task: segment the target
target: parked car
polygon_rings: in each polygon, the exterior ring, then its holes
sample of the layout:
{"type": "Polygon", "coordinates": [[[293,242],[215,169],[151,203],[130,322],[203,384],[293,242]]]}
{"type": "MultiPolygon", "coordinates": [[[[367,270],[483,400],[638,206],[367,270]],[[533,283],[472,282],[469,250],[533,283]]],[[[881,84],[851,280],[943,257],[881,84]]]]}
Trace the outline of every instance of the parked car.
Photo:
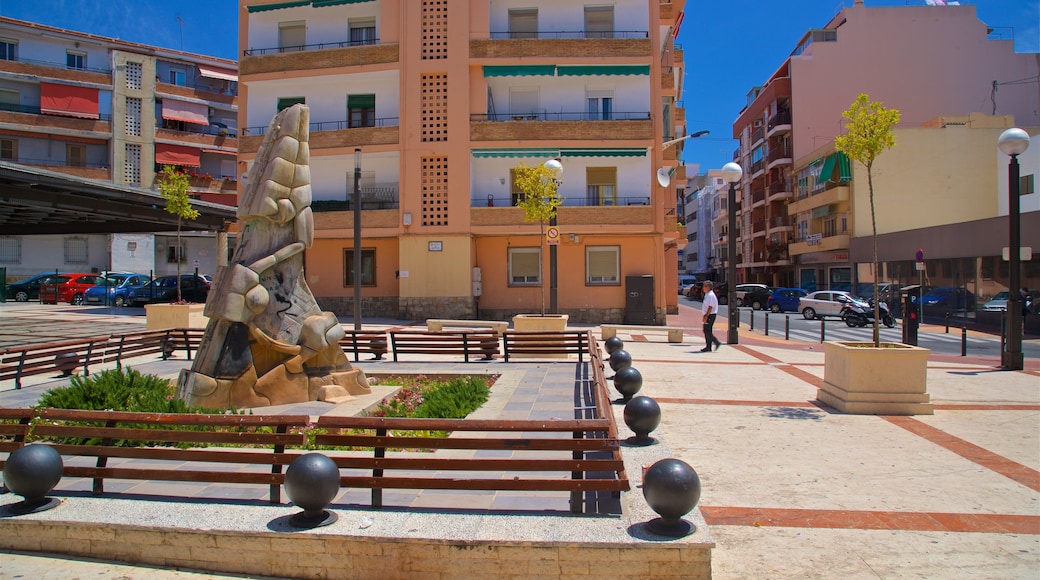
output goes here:
{"type": "Polygon", "coordinates": [[[52,272],[46,273],[38,274],[29,278],[10,283],[6,287],[6,296],[13,299],[18,302],[25,302],[29,300],[35,300],[39,299],[39,292],[40,286],[50,277],[56,275],[52,272]]]}
{"type": "Polygon", "coordinates": [[[841,317],[842,306],[847,302],[862,302],[866,305],[865,301],[859,300],[848,292],[842,291],[817,291],[800,298],[799,308],[805,319],[811,320],[828,316],[841,317]]]}
{"type": "Polygon", "coordinates": [[[768,299],[775,289],[771,287],[764,287],[762,288],[757,288],[746,291],[743,299],[743,303],[745,306],[749,306],[754,310],[766,310],[768,306],[768,299]]]}
{"type": "Polygon", "coordinates": [[[756,289],[764,289],[768,287],[765,284],[749,283],[747,284],[740,284],[736,286],[735,293],[737,306],[744,306],[748,304],[744,299],[748,291],[756,289]]]}
{"type": "MultiPolygon", "coordinates": [[[[703,280],[690,286],[684,293],[688,298],[699,301],[703,299],[703,280]]],[[[715,283],[713,290],[720,304],[727,304],[728,298],[728,287],[726,283],[715,283]]]]}
{"type": "MultiPolygon", "coordinates": [[[[167,303],[177,301],[177,275],[159,277],[144,285],[131,287],[128,292],[127,301],[131,306],[140,306],[151,303],[167,303]]],[[[205,302],[211,286],[209,282],[202,278],[190,274],[181,276],[181,298],[186,301],[200,303],[205,302]]]]}
{"type": "Polygon", "coordinates": [[[939,311],[945,312],[970,311],[975,311],[975,298],[973,294],[965,288],[961,287],[957,287],[944,286],[930,289],[923,295],[922,300],[923,306],[926,311],[930,310],[934,312],[939,311]]]}
{"type": "Polygon", "coordinates": [[[768,297],[768,307],[772,312],[777,313],[788,311],[798,312],[799,308],[799,302],[801,298],[807,295],[807,292],[799,288],[778,288],[768,297]]]}
{"type": "Polygon", "coordinates": [[[688,287],[699,282],[696,277],[692,275],[680,274],[678,277],[678,290],[679,294],[684,294],[688,287]]]}
{"type": "Polygon", "coordinates": [[[106,304],[120,307],[125,305],[131,288],[148,284],[151,279],[149,275],[136,273],[109,273],[93,287],[86,290],[84,294],[84,301],[88,304],[106,304]]]}
{"type": "Polygon", "coordinates": [[[52,275],[39,287],[40,302],[56,304],[60,302],[66,302],[77,305],[82,304],[85,291],[97,283],[100,275],[88,273],[63,273],[56,276],[52,275]]]}
{"type": "Polygon", "coordinates": [[[991,300],[987,301],[983,306],[983,310],[988,311],[1005,311],[1007,308],[1007,303],[1009,296],[1009,291],[1005,290],[1000,292],[993,296],[991,300]]]}

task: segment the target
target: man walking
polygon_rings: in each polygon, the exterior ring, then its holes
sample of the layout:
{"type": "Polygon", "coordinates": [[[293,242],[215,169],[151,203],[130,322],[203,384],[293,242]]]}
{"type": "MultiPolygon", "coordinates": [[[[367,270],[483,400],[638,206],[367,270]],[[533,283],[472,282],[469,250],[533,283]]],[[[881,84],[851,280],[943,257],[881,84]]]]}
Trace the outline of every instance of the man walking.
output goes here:
{"type": "Polygon", "coordinates": [[[699,352],[710,352],[713,343],[716,351],[722,343],[713,335],[713,326],[717,316],[719,305],[718,300],[713,290],[713,284],[710,280],[703,283],[703,292],[704,296],[702,306],[703,320],[703,331],[707,345],[699,352]]]}

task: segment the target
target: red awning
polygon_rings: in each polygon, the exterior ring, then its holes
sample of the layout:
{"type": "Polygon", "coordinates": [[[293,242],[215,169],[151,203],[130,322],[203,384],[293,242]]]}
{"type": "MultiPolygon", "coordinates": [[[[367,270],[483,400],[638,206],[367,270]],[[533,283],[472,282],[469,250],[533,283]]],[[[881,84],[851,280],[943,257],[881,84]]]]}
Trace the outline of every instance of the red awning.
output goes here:
{"type": "Polygon", "coordinates": [[[163,98],[162,103],[162,118],[172,120],[204,125],[209,125],[208,114],[208,106],[204,104],[174,100],[176,99],[163,98]]]}
{"type": "Polygon", "coordinates": [[[202,152],[207,153],[225,155],[235,157],[237,157],[237,152],[233,151],[222,150],[216,149],[203,149],[202,152]]]}
{"type": "Polygon", "coordinates": [[[155,143],[155,159],[156,163],[169,165],[200,167],[200,149],[192,147],[160,143],[155,143]]]}
{"type": "Polygon", "coordinates": [[[211,66],[198,65],[200,75],[204,77],[237,82],[238,78],[237,71],[229,69],[225,69],[211,66]]]}
{"type": "Polygon", "coordinates": [[[41,95],[41,113],[95,119],[99,119],[99,92],[97,88],[54,84],[41,81],[40,85],[41,95]]]}

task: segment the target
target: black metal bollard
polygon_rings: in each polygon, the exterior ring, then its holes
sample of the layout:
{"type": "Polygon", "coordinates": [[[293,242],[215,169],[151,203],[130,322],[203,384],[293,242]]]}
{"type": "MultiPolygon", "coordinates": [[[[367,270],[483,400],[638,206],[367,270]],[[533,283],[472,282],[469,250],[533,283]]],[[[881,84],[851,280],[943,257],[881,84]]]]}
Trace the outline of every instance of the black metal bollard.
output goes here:
{"type": "Polygon", "coordinates": [[[769,335],[769,316],[767,312],[765,316],[764,331],[764,335],[767,336],[769,335]]]}
{"type": "Polygon", "coordinates": [[[753,331],[754,329],[755,315],[755,311],[753,307],[752,308],[750,312],[750,330],[753,331]]]}
{"type": "Polygon", "coordinates": [[[966,356],[967,352],[967,331],[966,327],[962,327],[961,331],[961,356],[966,356]]]}
{"type": "Polygon", "coordinates": [[[821,325],[820,330],[820,341],[821,343],[825,342],[825,319],[821,319],[820,321],[821,325]]]}
{"type": "Polygon", "coordinates": [[[950,313],[948,312],[946,313],[945,314],[945,333],[949,335],[950,329],[950,313]]]}
{"type": "Polygon", "coordinates": [[[790,340],[790,318],[789,316],[785,316],[785,340],[790,340]]]}
{"type": "Polygon", "coordinates": [[[1007,314],[1005,310],[1001,315],[1000,335],[1001,341],[1001,353],[1006,352],[1007,328],[1007,314]]]}

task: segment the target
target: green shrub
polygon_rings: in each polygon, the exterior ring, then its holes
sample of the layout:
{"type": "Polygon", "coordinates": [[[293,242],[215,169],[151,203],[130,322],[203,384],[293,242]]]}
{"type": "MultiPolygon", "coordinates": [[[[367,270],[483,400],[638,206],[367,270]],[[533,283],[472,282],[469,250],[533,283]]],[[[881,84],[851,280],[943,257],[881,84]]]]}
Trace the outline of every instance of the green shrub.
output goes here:
{"type": "Polygon", "coordinates": [[[449,380],[441,386],[426,393],[423,401],[415,410],[411,416],[415,418],[464,418],[484,404],[487,400],[490,392],[486,379],[472,376],[449,380]]]}
{"type": "Polygon", "coordinates": [[[191,411],[183,401],[175,397],[175,387],[166,379],[153,375],[145,375],[133,369],[123,370],[112,369],[86,376],[72,376],[70,386],[48,390],[40,399],[37,406],[66,409],[109,410],[136,412],[186,413],[191,411]]]}

